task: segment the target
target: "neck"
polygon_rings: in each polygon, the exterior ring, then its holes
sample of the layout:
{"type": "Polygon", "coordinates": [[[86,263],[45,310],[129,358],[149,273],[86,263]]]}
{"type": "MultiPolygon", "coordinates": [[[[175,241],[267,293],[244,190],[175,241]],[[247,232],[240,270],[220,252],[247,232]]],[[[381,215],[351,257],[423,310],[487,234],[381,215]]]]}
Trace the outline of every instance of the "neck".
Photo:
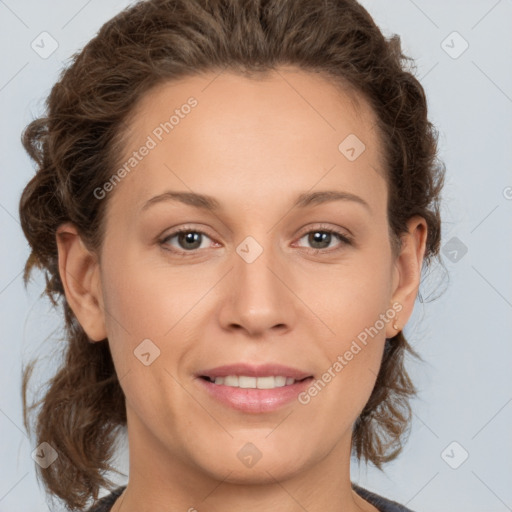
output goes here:
{"type": "Polygon", "coordinates": [[[376,508],[369,504],[353,491],[350,479],[350,458],[351,438],[342,439],[327,456],[306,468],[279,480],[273,476],[271,468],[260,473],[258,479],[249,483],[233,479],[229,468],[222,472],[222,476],[211,474],[170,452],[155,439],[149,436],[139,422],[128,429],[130,461],[129,470],[129,483],[112,508],[110,512],[171,512],[178,511],[199,512],[230,511],[259,512],[270,510],[277,512],[362,512],[378,512],[376,508]]]}

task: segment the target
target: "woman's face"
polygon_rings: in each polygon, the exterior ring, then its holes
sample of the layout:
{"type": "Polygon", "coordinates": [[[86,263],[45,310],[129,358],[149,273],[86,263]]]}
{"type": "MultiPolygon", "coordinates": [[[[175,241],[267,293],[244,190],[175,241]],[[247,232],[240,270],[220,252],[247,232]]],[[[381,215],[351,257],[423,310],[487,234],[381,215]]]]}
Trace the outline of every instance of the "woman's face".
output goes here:
{"type": "Polygon", "coordinates": [[[130,123],[125,155],[120,155],[120,172],[90,200],[108,201],[105,236],[98,265],[91,274],[97,281],[98,310],[90,322],[103,325],[126,400],[131,459],[141,468],[170,464],[177,469],[235,482],[279,480],[331,459],[338,467],[349,454],[353,424],[372,393],[386,338],[396,335],[395,321],[402,327],[410,313],[415,294],[414,283],[403,291],[400,264],[392,257],[387,220],[387,189],[382,166],[382,152],[373,114],[362,100],[357,103],[317,75],[284,68],[262,79],[248,79],[225,72],[192,77],[157,88],[144,97],[130,123]]]}

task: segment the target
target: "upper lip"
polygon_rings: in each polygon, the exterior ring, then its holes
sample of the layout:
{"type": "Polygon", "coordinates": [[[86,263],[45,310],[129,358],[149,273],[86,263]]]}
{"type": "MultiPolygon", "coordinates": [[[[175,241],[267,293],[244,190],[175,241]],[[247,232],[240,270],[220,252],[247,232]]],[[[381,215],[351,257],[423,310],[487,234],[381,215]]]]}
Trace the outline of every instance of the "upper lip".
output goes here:
{"type": "Polygon", "coordinates": [[[311,374],[298,369],[278,364],[268,364],[258,365],[243,363],[236,364],[233,364],[220,366],[202,371],[198,373],[198,376],[212,378],[229,376],[229,375],[258,377],[277,376],[281,376],[290,377],[296,380],[300,380],[312,376],[311,374]]]}

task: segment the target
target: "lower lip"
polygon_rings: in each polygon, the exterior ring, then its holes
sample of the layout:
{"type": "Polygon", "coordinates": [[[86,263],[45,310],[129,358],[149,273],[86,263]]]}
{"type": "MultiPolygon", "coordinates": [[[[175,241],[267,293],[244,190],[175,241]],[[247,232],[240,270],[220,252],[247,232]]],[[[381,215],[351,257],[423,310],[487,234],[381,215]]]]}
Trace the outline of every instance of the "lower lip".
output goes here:
{"type": "Polygon", "coordinates": [[[305,390],[314,378],[310,377],[302,381],[296,382],[291,385],[270,389],[241,388],[215,384],[205,379],[201,378],[196,379],[199,383],[213,398],[226,405],[237,410],[248,413],[258,413],[271,412],[277,410],[282,407],[297,399],[298,394],[305,390]]]}

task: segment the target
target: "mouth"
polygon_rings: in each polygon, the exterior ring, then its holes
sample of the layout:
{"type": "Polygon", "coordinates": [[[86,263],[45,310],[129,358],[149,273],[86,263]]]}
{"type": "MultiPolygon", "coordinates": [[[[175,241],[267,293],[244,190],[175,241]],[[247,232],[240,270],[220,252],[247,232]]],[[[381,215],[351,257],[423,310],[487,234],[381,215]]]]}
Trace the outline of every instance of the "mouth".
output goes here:
{"type": "Polygon", "coordinates": [[[273,364],[269,364],[257,366],[246,364],[236,364],[223,366],[203,371],[196,375],[196,381],[200,383],[203,390],[218,403],[233,409],[247,413],[262,413],[274,411],[294,401],[299,393],[305,389],[314,378],[312,374],[294,368],[273,364]]]}
{"type": "Polygon", "coordinates": [[[275,376],[257,376],[259,377],[243,375],[228,375],[226,376],[211,377],[207,376],[200,376],[200,378],[219,386],[227,386],[236,388],[251,389],[273,389],[292,385],[297,382],[301,382],[311,377],[307,377],[297,380],[293,378],[279,375],[275,376]]]}

